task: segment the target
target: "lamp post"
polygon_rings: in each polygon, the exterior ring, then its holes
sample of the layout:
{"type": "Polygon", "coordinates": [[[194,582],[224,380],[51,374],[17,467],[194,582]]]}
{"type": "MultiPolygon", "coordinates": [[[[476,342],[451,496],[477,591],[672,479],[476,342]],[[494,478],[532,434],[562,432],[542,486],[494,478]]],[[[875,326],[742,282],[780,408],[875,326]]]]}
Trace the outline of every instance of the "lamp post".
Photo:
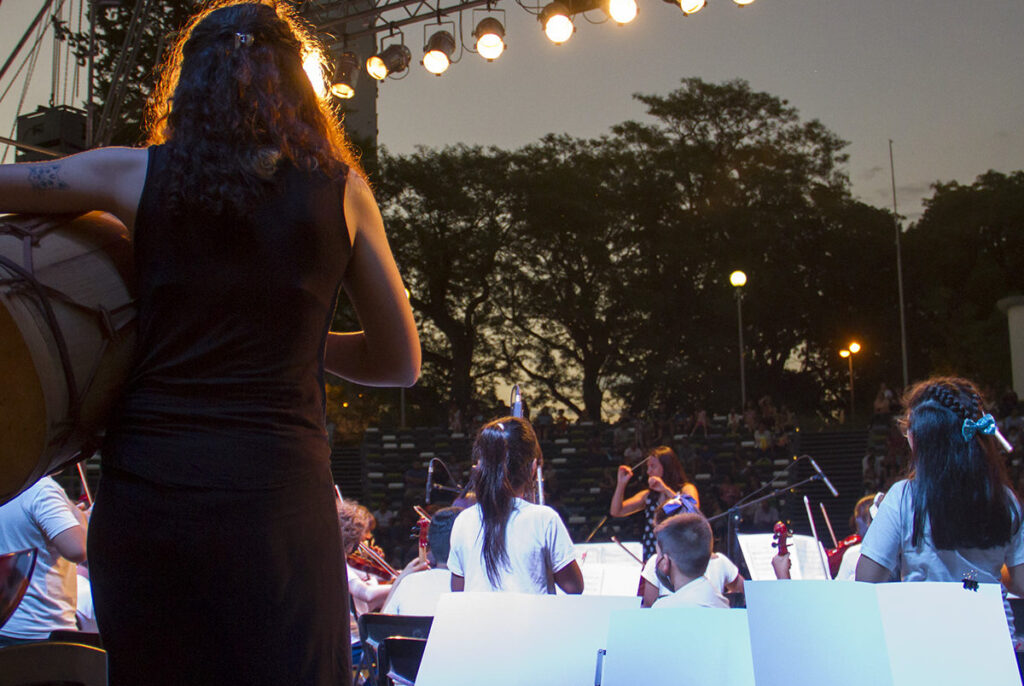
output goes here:
{"type": "Polygon", "coordinates": [[[737,270],[731,273],[729,279],[731,284],[735,289],[735,295],[737,306],[738,334],[739,365],[740,375],[741,405],[740,410],[741,414],[745,410],[746,404],[745,369],[742,315],[742,309],[743,287],[747,281],[746,274],[742,271],[737,270]]]}
{"type": "Polygon", "coordinates": [[[854,400],[854,378],[852,362],[853,356],[859,352],[861,348],[860,344],[854,341],[849,344],[848,349],[843,349],[839,351],[840,357],[847,359],[849,367],[850,406],[850,419],[852,420],[854,416],[855,401],[854,400]]]}

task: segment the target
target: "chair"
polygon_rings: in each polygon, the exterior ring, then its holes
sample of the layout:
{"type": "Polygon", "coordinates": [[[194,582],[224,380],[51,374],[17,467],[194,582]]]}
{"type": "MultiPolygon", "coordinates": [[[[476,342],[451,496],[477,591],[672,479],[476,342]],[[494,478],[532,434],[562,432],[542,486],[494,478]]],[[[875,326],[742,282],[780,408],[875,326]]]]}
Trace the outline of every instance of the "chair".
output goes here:
{"type": "Polygon", "coordinates": [[[42,684],[60,684],[64,686],[105,686],[107,682],[106,652],[102,650],[81,644],[53,642],[38,642],[10,646],[0,649],[0,686],[26,686],[42,684]]]}
{"type": "Polygon", "coordinates": [[[383,676],[378,681],[378,686],[390,686],[394,684],[402,686],[414,686],[427,641],[422,638],[390,637],[385,639],[378,648],[378,655],[379,673],[383,676]]]}
{"type": "Polygon", "coordinates": [[[359,632],[363,651],[362,666],[368,668],[371,674],[371,683],[379,684],[386,674],[379,667],[378,648],[386,638],[396,637],[427,639],[434,617],[400,615],[377,613],[366,613],[358,617],[359,632]]]}
{"type": "Polygon", "coordinates": [[[0,628],[14,612],[26,592],[36,562],[37,550],[33,548],[0,555],[0,628]]]}
{"type": "Polygon", "coordinates": [[[102,641],[99,633],[73,630],[55,630],[50,633],[48,640],[51,642],[71,643],[85,645],[97,648],[103,649],[102,641]]]}

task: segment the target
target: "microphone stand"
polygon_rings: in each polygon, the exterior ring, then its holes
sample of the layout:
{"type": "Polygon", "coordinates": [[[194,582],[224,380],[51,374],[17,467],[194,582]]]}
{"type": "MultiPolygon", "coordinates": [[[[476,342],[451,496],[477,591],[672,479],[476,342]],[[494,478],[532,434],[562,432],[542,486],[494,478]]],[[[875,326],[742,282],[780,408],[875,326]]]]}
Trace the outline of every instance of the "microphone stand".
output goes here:
{"type": "Polygon", "coordinates": [[[707,522],[711,523],[727,517],[727,534],[726,555],[735,562],[736,542],[736,534],[742,511],[752,506],[771,498],[775,498],[787,492],[794,492],[800,487],[815,481],[822,481],[823,477],[819,473],[815,473],[810,476],[794,484],[778,488],[773,491],[753,500],[741,501],[734,505],[724,512],[709,518],[707,522]]]}

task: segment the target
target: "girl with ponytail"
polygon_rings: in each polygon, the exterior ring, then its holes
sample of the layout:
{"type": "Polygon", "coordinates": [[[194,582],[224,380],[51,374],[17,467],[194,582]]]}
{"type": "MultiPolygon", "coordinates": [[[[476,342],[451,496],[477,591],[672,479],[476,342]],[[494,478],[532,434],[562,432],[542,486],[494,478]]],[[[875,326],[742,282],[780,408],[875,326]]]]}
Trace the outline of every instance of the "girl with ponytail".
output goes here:
{"type": "MultiPolygon", "coordinates": [[[[1020,595],[1024,588],[1024,536],[1021,503],[1009,484],[1000,447],[1006,446],[992,416],[984,412],[981,396],[975,384],[963,378],[935,377],[912,387],[905,396],[906,414],[901,421],[912,452],[909,477],[892,485],[865,535],[856,572],[857,581],[885,582],[895,573],[904,581],[942,581],[1000,583],[1005,565],[1009,590],[1020,595]]],[[[1013,633],[1012,615],[1008,615],[1013,633]]]]}
{"type": "Polygon", "coordinates": [[[481,428],[473,446],[473,458],[479,470],[476,485],[477,504],[463,511],[456,520],[452,530],[449,568],[452,574],[452,591],[510,591],[543,594],[554,592],[555,584],[566,593],[583,593],[583,577],[575,558],[572,541],[564,524],[556,512],[550,508],[533,504],[524,499],[525,493],[532,491],[537,468],[543,459],[539,444],[530,423],[520,418],[507,417],[487,423],[481,428]]]}

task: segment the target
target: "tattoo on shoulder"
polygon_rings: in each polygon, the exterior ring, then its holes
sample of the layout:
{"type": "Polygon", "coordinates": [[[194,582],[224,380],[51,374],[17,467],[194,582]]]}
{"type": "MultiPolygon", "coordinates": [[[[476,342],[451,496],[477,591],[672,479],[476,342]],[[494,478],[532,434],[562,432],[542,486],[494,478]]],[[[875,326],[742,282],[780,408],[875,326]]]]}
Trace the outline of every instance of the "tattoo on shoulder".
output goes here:
{"type": "Polygon", "coordinates": [[[70,186],[60,177],[60,164],[44,164],[31,166],[29,170],[29,181],[32,188],[40,190],[61,190],[66,189],[70,186]]]}

